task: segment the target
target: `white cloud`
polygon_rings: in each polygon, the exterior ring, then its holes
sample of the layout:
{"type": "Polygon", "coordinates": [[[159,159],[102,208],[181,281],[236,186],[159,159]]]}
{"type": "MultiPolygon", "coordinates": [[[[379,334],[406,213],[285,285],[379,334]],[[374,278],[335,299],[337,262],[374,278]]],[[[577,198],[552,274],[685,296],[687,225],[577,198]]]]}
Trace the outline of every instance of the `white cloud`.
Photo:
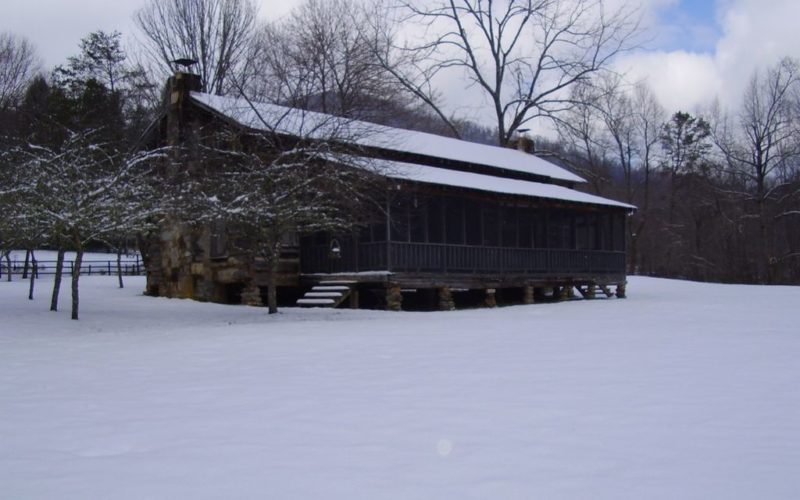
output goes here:
{"type": "Polygon", "coordinates": [[[711,52],[688,52],[684,50],[644,52],[631,53],[617,61],[617,68],[628,73],[632,80],[645,79],[650,83],[661,102],[670,112],[680,109],[691,111],[709,104],[717,96],[725,106],[736,107],[748,80],[755,70],[772,65],[785,56],[800,57],[800,31],[796,23],[800,16],[800,3],[796,0],[728,0],[718,3],[718,18],[722,34],[711,52]]]}
{"type": "Polygon", "coordinates": [[[737,0],[729,5],[720,16],[723,27],[723,36],[716,47],[715,61],[719,72],[727,84],[721,96],[723,102],[735,102],[741,94],[754,70],[773,65],[784,56],[800,57],[800,30],[797,25],[800,14],[800,3],[796,0],[737,0]]]}
{"type": "Polygon", "coordinates": [[[669,112],[680,110],[693,111],[700,104],[710,102],[720,91],[724,83],[716,69],[713,57],[707,54],[699,54],[682,51],[670,52],[642,52],[630,55],[619,61],[617,67],[626,73],[629,81],[633,82],[644,80],[649,83],[662,104],[669,112]]]}

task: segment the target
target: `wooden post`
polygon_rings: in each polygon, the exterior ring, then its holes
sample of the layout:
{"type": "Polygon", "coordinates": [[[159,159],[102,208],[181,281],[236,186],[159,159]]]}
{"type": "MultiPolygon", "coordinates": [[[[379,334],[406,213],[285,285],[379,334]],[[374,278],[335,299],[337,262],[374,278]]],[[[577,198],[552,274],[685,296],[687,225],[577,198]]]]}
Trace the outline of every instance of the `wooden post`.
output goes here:
{"type": "Polygon", "coordinates": [[[526,304],[531,304],[535,303],[534,291],[534,287],[532,286],[525,286],[523,290],[523,303],[526,304]]]}
{"type": "Polygon", "coordinates": [[[585,298],[588,299],[594,299],[596,294],[596,285],[595,283],[591,283],[587,285],[587,289],[585,298]]]}
{"type": "Polygon", "coordinates": [[[622,283],[618,283],[616,286],[616,297],[622,299],[626,298],[626,284],[627,283],[623,282],[622,283]]]}
{"type": "Polygon", "coordinates": [[[29,282],[29,297],[28,295],[29,300],[34,300],[34,292],[35,280],[37,276],[37,262],[34,257],[32,260],[32,270],[30,271],[29,282]]]}
{"type": "Polygon", "coordinates": [[[438,290],[438,306],[439,310],[446,311],[454,310],[455,306],[451,291],[449,287],[439,287],[438,290]]]}
{"type": "Polygon", "coordinates": [[[486,290],[485,305],[488,307],[493,308],[497,306],[496,297],[496,289],[492,288],[487,288],[486,290]]]}
{"type": "Polygon", "coordinates": [[[22,279],[27,279],[30,266],[30,259],[32,251],[29,248],[26,252],[24,264],[23,269],[22,279]]]}
{"type": "Polygon", "coordinates": [[[569,299],[569,289],[573,287],[570,287],[572,286],[567,285],[560,287],[558,290],[558,300],[560,301],[564,301],[569,299]]]}
{"type": "Polygon", "coordinates": [[[402,294],[401,289],[398,285],[392,284],[387,287],[386,292],[386,306],[387,310],[392,311],[402,311],[402,294]]]}
{"type": "Polygon", "coordinates": [[[349,299],[350,303],[350,308],[353,309],[359,309],[359,291],[357,288],[353,288],[350,293],[349,299]]]}

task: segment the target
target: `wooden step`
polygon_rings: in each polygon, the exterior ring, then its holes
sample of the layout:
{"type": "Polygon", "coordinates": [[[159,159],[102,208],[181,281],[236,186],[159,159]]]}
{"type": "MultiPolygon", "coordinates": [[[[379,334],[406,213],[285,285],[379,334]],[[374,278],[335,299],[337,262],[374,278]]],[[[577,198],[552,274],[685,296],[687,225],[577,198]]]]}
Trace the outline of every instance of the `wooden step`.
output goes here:
{"type": "Polygon", "coordinates": [[[313,298],[302,298],[297,300],[296,304],[299,306],[312,307],[334,307],[337,301],[333,299],[313,298]]]}
{"type": "Polygon", "coordinates": [[[336,299],[342,297],[343,293],[338,291],[332,292],[315,292],[308,292],[303,296],[306,298],[331,298],[336,299]]]}
{"type": "Polygon", "coordinates": [[[351,286],[347,285],[342,282],[333,282],[329,281],[324,284],[313,286],[311,290],[305,293],[303,297],[297,300],[296,305],[300,307],[320,307],[333,308],[337,307],[345,301],[350,295],[352,291],[351,286]]]}
{"type": "Polygon", "coordinates": [[[351,289],[349,286],[340,285],[328,286],[324,286],[318,285],[312,287],[312,291],[317,292],[332,292],[337,291],[341,292],[348,291],[351,289]]]}

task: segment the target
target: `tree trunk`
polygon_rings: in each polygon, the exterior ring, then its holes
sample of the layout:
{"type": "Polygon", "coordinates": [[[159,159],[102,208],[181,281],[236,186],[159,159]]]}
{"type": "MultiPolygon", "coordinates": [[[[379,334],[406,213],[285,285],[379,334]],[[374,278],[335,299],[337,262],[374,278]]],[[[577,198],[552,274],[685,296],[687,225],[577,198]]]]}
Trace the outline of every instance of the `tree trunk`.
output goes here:
{"type": "Polygon", "coordinates": [[[281,250],[280,240],[280,236],[269,235],[268,242],[262,249],[261,256],[265,259],[267,266],[267,298],[268,314],[274,314],[278,312],[277,297],[277,275],[279,266],[281,250]]]}
{"type": "Polygon", "coordinates": [[[7,281],[10,282],[12,281],[12,269],[11,264],[10,251],[9,251],[5,253],[5,255],[7,266],[7,281]]]}
{"type": "Polygon", "coordinates": [[[117,250],[117,272],[119,288],[121,289],[124,288],[123,277],[122,269],[121,264],[121,250],[117,250]]]}
{"type": "Polygon", "coordinates": [[[277,281],[278,258],[270,258],[267,282],[267,296],[268,314],[274,314],[278,312],[276,283],[277,281]]]}
{"type": "Polygon", "coordinates": [[[50,310],[53,311],[58,311],[58,304],[60,287],[63,273],[64,256],[65,252],[63,248],[58,248],[56,266],[50,310]]]}
{"type": "Polygon", "coordinates": [[[30,279],[29,290],[29,297],[28,295],[29,300],[33,300],[35,280],[37,276],[36,276],[38,271],[37,266],[37,262],[33,254],[33,250],[30,250],[29,253],[31,260],[32,267],[29,278],[30,279]]]}
{"type": "Polygon", "coordinates": [[[72,290],[72,307],[71,320],[78,320],[79,300],[79,282],[83,253],[83,248],[79,245],[77,249],[75,261],[72,274],[71,286],[72,290]]]}
{"type": "Polygon", "coordinates": [[[30,261],[32,250],[28,249],[26,252],[24,264],[23,268],[22,279],[26,279],[28,276],[30,261]]]}

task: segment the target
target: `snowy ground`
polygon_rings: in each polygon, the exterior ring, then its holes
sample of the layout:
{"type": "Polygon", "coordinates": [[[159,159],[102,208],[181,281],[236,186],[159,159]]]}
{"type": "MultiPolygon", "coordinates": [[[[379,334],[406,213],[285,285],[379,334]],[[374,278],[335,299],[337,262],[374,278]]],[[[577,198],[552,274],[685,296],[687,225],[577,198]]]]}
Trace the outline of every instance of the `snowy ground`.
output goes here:
{"type": "Polygon", "coordinates": [[[631,277],[628,300],[600,300],[442,313],[289,310],[270,318],[260,309],[143,297],[141,278],[130,278],[122,291],[111,277],[82,278],[82,321],[68,321],[69,311],[48,313],[45,283],[39,283],[36,301],[28,302],[25,282],[0,283],[0,498],[7,499],[589,499],[800,499],[800,288],[709,285],[631,277]]]}

